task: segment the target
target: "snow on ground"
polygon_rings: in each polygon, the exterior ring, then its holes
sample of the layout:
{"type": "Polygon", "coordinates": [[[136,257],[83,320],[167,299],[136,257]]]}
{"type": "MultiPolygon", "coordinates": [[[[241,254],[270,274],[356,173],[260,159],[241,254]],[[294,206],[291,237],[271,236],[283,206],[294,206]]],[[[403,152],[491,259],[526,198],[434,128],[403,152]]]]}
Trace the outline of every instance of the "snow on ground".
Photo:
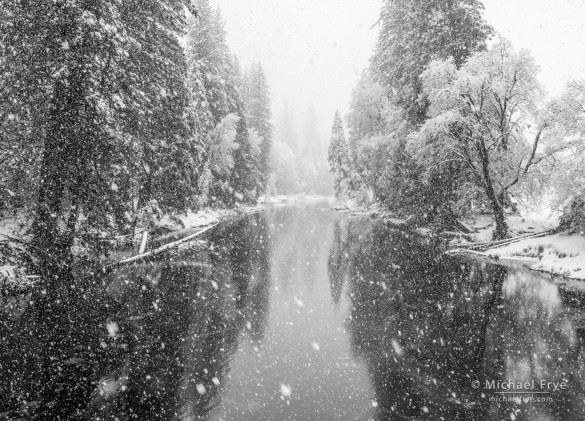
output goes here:
{"type": "Polygon", "coordinates": [[[257,212],[263,210],[266,205],[273,206],[281,206],[311,203],[332,199],[323,196],[299,194],[297,195],[279,195],[266,197],[260,196],[257,206],[239,206],[229,209],[222,208],[218,209],[212,208],[206,208],[196,211],[190,211],[185,214],[169,215],[165,215],[157,222],[156,226],[175,230],[197,228],[203,227],[215,224],[225,219],[244,214],[257,212]]]}
{"type": "Polygon", "coordinates": [[[299,194],[295,195],[277,195],[265,197],[264,195],[259,198],[259,204],[282,205],[297,204],[304,203],[321,202],[319,201],[327,200],[333,203],[334,199],[331,197],[327,197],[319,195],[314,195],[299,194]]]}
{"type": "Polygon", "coordinates": [[[527,239],[498,248],[494,248],[486,252],[487,255],[496,256],[501,259],[534,259],[535,264],[531,265],[531,269],[562,275],[575,279],[585,279],[585,237],[577,235],[556,234],[539,238],[527,239]]]}
{"type": "Polygon", "coordinates": [[[18,213],[20,214],[0,217],[0,241],[4,240],[6,239],[5,235],[16,238],[21,238],[22,235],[26,228],[26,219],[23,213],[18,213]]]}
{"type": "Polygon", "coordinates": [[[26,219],[23,213],[19,213],[15,215],[11,214],[0,219],[0,291],[17,288],[32,284],[27,278],[24,269],[21,267],[22,263],[20,254],[23,252],[22,245],[19,240],[23,240],[26,229],[26,219]]]}
{"type": "MultiPolygon", "coordinates": [[[[505,246],[495,247],[486,251],[484,255],[504,260],[522,261],[532,269],[564,276],[574,279],[585,280],[585,237],[578,235],[569,235],[560,233],[537,238],[528,238],[505,246]]],[[[511,237],[533,233],[537,233],[549,230],[557,226],[558,222],[555,218],[534,216],[526,217],[513,215],[507,217],[511,237]]],[[[491,241],[495,224],[491,215],[480,215],[463,222],[477,231],[472,237],[473,242],[491,241]]]]}
{"type": "MultiPolygon", "coordinates": [[[[506,216],[511,237],[533,233],[537,233],[551,229],[556,226],[556,220],[544,218],[524,217],[517,215],[506,216]]],[[[472,235],[473,242],[482,242],[491,241],[495,227],[495,223],[491,215],[480,214],[471,218],[465,219],[463,222],[477,232],[472,235]]]]}
{"type": "Polygon", "coordinates": [[[204,227],[218,223],[224,219],[247,213],[251,213],[259,211],[262,207],[254,206],[240,206],[230,209],[221,208],[217,209],[211,208],[206,208],[195,211],[189,211],[185,214],[165,215],[157,221],[156,226],[174,231],[178,230],[204,227]]]}
{"type": "MultiPolygon", "coordinates": [[[[184,228],[195,228],[215,224],[221,219],[227,216],[228,211],[223,209],[202,209],[196,212],[190,211],[185,214],[176,215],[176,217],[182,224],[184,228]]],[[[170,223],[170,216],[164,216],[158,225],[161,226],[168,226],[170,223]]]]}

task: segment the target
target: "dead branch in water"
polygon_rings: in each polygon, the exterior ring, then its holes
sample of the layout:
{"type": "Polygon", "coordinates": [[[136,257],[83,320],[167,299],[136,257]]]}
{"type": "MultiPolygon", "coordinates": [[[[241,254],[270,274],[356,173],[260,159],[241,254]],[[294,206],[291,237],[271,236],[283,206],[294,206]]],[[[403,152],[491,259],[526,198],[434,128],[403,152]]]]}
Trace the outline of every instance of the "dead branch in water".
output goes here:
{"type": "Polygon", "coordinates": [[[186,237],[180,239],[176,241],[166,244],[158,248],[145,253],[139,254],[137,255],[106,266],[106,270],[111,270],[111,269],[119,267],[138,262],[142,260],[150,258],[179,246],[182,244],[195,240],[199,236],[217,226],[219,224],[214,224],[195,233],[186,237]]]}

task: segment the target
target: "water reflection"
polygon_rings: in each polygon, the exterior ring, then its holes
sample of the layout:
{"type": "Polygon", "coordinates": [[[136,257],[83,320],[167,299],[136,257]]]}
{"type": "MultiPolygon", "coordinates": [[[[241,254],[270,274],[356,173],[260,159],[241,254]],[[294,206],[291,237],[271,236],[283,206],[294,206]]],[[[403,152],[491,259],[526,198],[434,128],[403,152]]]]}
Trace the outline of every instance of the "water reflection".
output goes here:
{"type": "Polygon", "coordinates": [[[328,262],[328,273],[331,291],[331,295],[334,303],[338,306],[342,297],[343,288],[347,281],[349,270],[350,245],[348,231],[349,225],[347,219],[337,219],[334,223],[334,236],[329,255],[328,262]]]}
{"type": "Polygon", "coordinates": [[[105,279],[96,275],[62,277],[59,290],[4,300],[0,310],[0,420],[81,420],[378,420],[428,419],[461,420],[584,420],[585,295],[561,288],[537,275],[442,255],[434,244],[367,219],[347,218],[315,207],[275,209],[225,225],[210,237],[211,250],[168,255],[166,260],[128,267],[105,279]],[[544,402],[526,402],[485,388],[486,381],[567,382],[568,388],[552,392],[544,402]]]}
{"type": "Polygon", "coordinates": [[[267,281],[268,259],[265,220],[258,215],[226,227],[213,240],[217,251],[176,257],[177,261],[157,262],[124,269],[107,281],[108,289],[92,286],[95,279],[88,280],[84,293],[64,287],[57,298],[34,300],[16,317],[4,317],[2,328],[8,330],[3,339],[1,369],[10,379],[10,384],[2,383],[2,390],[8,398],[0,409],[0,419],[82,419],[95,420],[136,419],[141,420],[204,419],[220,401],[229,370],[229,364],[242,332],[246,329],[253,340],[261,340],[266,323],[269,294],[267,281]]]}
{"type": "MultiPolygon", "coordinates": [[[[583,419],[582,342],[577,339],[579,329],[562,303],[557,286],[532,274],[510,271],[498,266],[459,261],[443,256],[406,234],[363,223],[355,223],[350,227],[346,242],[350,245],[350,260],[348,264],[330,265],[331,279],[349,278],[349,295],[352,305],[347,324],[354,354],[365,361],[376,395],[378,420],[425,419],[465,420],[480,419],[552,420],[563,419],[583,419]],[[567,382],[567,390],[541,395],[552,401],[534,402],[525,400],[539,395],[502,394],[486,388],[486,380],[522,382],[542,381],[567,382]],[[480,387],[473,389],[473,380],[478,380],[480,387]],[[511,402],[497,401],[503,397],[510,398],[511,402]],[[342,266],[345,274],[339,273],[342,266]]],[[[334,246],[331,251],[330,261],[338,261],[344,247],[334,246]]],[[[584,314],[580,308],[578,319],[584,314]]]]}

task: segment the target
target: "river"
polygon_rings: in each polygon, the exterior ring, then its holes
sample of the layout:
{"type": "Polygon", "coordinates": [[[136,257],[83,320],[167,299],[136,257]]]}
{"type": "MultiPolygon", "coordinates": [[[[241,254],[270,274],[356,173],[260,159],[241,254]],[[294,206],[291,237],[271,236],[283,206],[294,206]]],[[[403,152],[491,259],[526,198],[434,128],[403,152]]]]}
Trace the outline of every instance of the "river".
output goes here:
{"type": "Polygon", "coordinates": [[[65,286],[62,298],[42,299],[44,292],[30,297],[3,299],[0,328],[2,339],[0,355],[0,420],[26,419],[271,421],[362,420],[585,420],[585,295],[563,289],[543,275],[445,255],[430,241],[385,227],[381,222],[363,217],[351,217],[327,210],[326,203],[273,208],[218,227],[206,238],[209,247],[170,253],[165,259],[123,268],[111,275],[83,274],[84,285],[65,286]]]}

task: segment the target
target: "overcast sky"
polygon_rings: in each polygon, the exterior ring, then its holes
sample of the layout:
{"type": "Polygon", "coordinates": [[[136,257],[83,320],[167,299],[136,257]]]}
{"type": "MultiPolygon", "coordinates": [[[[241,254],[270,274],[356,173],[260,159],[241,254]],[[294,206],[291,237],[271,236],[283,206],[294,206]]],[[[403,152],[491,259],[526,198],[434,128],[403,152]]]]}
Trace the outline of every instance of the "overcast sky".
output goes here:
{"type": "MultiPolygon", "coordinates": [[[[327,136],[336,109],[347,112],[351,91],[361,72],[367,65],[376,41],[378,27],[371,28],[378,21],[382,0],[211,0],[220,8],[225,21],[229,46],[244,65],[258,60],[263,63],[271,86],[274,111],[273,123],[277,123],[282,104],[286,99],[299,117],[304,116],[309,104],[313,103],[318,115],[322,135],[327,136]]],[[[567,81],[573,78],[585,78],[585,0],[484,0],[486,20],[517,47],[530,49],[542,70],[540,79],[550,93],[557,94],[562,90],[567,81]]]]}

